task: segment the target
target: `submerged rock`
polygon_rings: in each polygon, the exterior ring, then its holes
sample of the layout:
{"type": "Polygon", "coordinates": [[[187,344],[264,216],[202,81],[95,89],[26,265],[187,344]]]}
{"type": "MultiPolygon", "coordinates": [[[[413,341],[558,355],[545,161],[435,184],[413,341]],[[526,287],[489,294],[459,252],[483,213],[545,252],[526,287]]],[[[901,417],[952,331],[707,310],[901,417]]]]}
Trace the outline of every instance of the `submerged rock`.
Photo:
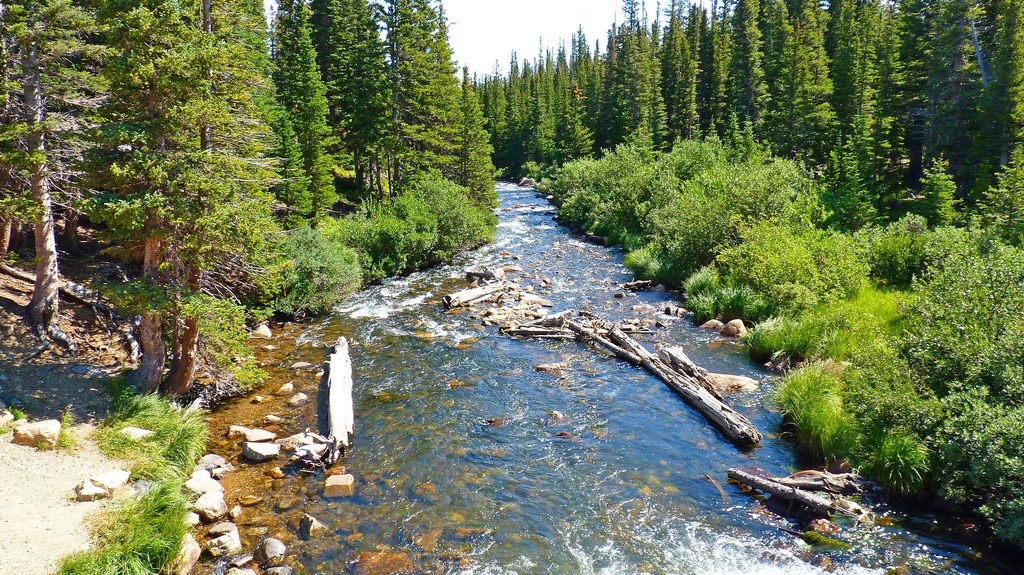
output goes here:
{"type": "Polygon", "coordinates": [[[267,442],[272,442],[278,437],[275,433],[262,429],[248,429],[245,434],[245,440],[248,442],[258,443],[267,442]]]}
{"type": "Polygon", "coordinates": [[[354,493],[355,478],[350,474],[342,474],[328,477],[325,484],[324,493],[324,497],[332,498],[350,496],[354,493]]]}
{"type": "Polygon", "coordinates": [[[285,544],[279,540],[274,538],[267,538],[261,542],[256,551],[255,556],[258,561],[271,566],[278,565],[284,560],[287,550],[285,544]]]}
{"type": "Polygon", "coordinates": [[[749,377],[723,374],[708,373],[706,377],[709,383],[718,391],[725,394],[752,391],[759,389],[759,382],[749,377]]]}
{"type": "Polygon", "coordinates": [[[308,514],[304,514],[299,523],[299,531],[302,536],[307,539],[316,539],[324,537],[330,533],[330,529],[323,523],[314,517],[308,514]]]}
{"type": "Polygon", "coordinates": [[[220,557],[240,553],[242,549],[239,533],[236,525],[232,523],[222,523],[210,528],[209,534],[216,537],[207,543],[207,551],[214,557],[220,557]]]}
{"type": "Polygon", "coordinates": [[[389,552],[368,552],[360,554],[357,559],[355,567],[355,575],[412,575],[416,570],[413,561],[409,554],[403,552],[391,551],[389,552]]]}

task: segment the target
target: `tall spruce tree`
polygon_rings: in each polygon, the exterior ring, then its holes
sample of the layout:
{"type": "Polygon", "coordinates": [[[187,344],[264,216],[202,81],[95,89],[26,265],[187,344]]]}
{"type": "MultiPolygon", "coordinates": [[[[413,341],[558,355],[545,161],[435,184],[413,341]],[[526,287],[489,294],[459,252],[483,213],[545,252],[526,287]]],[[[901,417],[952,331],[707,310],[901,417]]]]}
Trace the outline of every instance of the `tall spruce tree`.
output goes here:
{"type": "Polygon", "coordinates": [[[304,177],[308,192],[294,191],[292,197],[278,198],[288,204],[294,220],[314,221],[323,216],[338,200],[333,174],[333,159],[328,150],[332,143],[332,132],[326,120],[329,110],[324,83],[316,60],[317,56],[313,46],[309,21],[311,12],[303,0],[288,0],[280,4],[275,26],[274,55],[275,71],[273,77],[278,99],[288,117],[302,156],[304,177]]]}
{"type": "Polygon", "coordinates": [[[492,181],[494,168],[491,158],[493,148],[490,143],[485,120],[476,89],[470,79],[468,68],[464,68],[460,105],[462,119],[459,137],[459,160],[454,181],[470,189],[470,197],[477,205],[492,208],[498,206],[492,181]]]}
{"type": "Polygon", "coordinates": [[[749,121],[755,129],[759,129],[768,99],[767,87],[765,83],[762,38],[759,26],[760,10],[760,0],[737,0],[732,16],[731,96],[733,101],[733,107],[741,123],[749,121]]]}
{"type": "Polygon", "coordinates": [[[0,200],[0,216],[5,244],[9,240],[11,216],[33,214],[35,245],[35,283],[29,309],[31,319],[45,346],[51,338],[75,351],[76,343],[58,327],[60,281],[54,219],[54,198],[69,181],[75,163],[79,161],[82,147],[81,136],[84,127],[83,110],[97,103],[100,89],[94,67],[101,48],[92,41],[98,31],[92,12],[69,0],[6,0],[0,10],[3,26],[0,32],[3,62],[3,111],[5,123],[0,132],[0,177],[11,184],[0,200]]]}
{"type": "Polygon", "coordinates": [[[317,61],[322,74],[330,107],[330,123],[346,155],[351,156],[357,185],[362,188],[371,188],[381,193],[380,158],[383,137],[387,135],[389,98],[383,44],[371,6],[366,0],[313,0],[310,5],[312,10],[312,37],[317,53],[317,61]]]}
{"type": "Polygon", "coordinates": [[[110,84],[110,100],[102,110],[105,124],[88,167],[93,187],[101,192],[92,202],[90,218],[106,225],[112,236],[143,251],[143,276],[125,287],[128,293],[140,296],[142,362],[131,377],[142,388],[177,394],[187,392],[204,346],[199,319],[208,312],[209,294],[222,290],[229,278],[241,276],[242,264],[274,229],[267,190],[272,179],[271,164],[264,158],[271,138],[260,108],[271,92],[266,59],[265,24],[261,10],[244,0],[219,3],[160,0],[115,1],[107,2],[100,11],[101,21],[108,25],[107,43],[117,54],[105,60],[103,75],[110,84]]]}

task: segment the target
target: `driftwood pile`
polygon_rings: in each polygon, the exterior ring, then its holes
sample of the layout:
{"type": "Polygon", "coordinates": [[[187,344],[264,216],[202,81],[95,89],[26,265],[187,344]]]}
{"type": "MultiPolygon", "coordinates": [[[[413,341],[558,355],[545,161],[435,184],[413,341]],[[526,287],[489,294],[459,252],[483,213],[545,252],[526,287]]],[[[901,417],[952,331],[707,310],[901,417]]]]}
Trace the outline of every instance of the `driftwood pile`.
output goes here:
{"type": "Polygon", "coordinates": [[[833,474],[822,471],[803,471],[784,478],[773,477],[764,473],[754,474],[730,468],[727,473],[730,479],[778,498],[799,504],[818,514],[826,516],[836,514],[848,517],[860,522],[870,518],[870,511],[840,495],[844,494],[854,494],[863,492],[864,480],[853,474],[833,474]]]}
{"type": "MultiPolygon", "coordinates": [[[[569,311],[548,315],[542,309],[553,305],[523,289],[516,283],[505,278],[503,273],[474,272],[467,273],[467,279],[479,284],[465,290],[443,297],[444,304],[449,309],[487,305],[491,307],[480,314],[484,322],[499,325],[502,333],[515,337],[561,340],[577,340],[594,345],[634,365],[642,367],[660,379],[679,394],[736,444],[745,447],[758,445],[762,435],[748,419],[725,403],[721,395],[708,380],[708,373],[691,362],[681,348],[664,348],[653,354],[629,334],[651,333],[642,326],[631,323],[617,325],[602,319],[591,313],[569,311]]],[[[642,283],[633,287],[640,289],[650,287],[642,283]]]]}

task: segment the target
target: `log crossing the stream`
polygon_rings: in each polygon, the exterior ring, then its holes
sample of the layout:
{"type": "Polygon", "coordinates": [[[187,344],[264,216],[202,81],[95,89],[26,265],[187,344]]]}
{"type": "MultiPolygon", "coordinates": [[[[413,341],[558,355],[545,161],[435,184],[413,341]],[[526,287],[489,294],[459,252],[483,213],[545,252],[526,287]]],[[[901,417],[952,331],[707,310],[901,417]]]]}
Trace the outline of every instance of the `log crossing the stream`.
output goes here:
{"type": "MultiPolygon", "coordinates": [[[[642,367],[665,383],[713,424],[731,441],[742,448],[759,445],[762,436],[750,420],[727,404],[707,379],[707,372],[691,362],[681,348],[667,348],[654,354],[627,333],[648,333],[628,326],[618,326],[587,312],[577,313],[571,310],[549,315],[542,313],[532,294],[525,294],[516,283],[503,279],[497,279],[493,283],[476,286],[444,297],[443,301],[448,309],[486,304],[497,304],[507,298],[519,303],[504,309],[501,332],[514,337],[574,340],[593,344],[636,366],[642,367]]],[[[470,272],[467,277],[479,278],[488,275],[482,272],[470,272]]]]}

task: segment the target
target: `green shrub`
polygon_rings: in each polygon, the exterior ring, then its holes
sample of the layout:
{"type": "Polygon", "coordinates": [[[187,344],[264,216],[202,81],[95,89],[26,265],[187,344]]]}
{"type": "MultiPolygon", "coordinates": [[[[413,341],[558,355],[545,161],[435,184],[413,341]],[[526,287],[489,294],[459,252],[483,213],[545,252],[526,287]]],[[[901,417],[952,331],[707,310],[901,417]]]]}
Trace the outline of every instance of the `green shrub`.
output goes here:
{"type": "Polygon", "coordinates": [[[995,402],[1004,402],[1012,406],[1024,406],[1024,304],[1024,251],[1013,248],[1000,248],[982,257],[965,254],[956,257],[928,283],[922,286],[919,297],[909,310],[908,331],[904,348],[911,365],[940,396],[985,388],[995,402]]]}
{"type": "Polygon", "coordinates": [[[786,418],[796,428],[795,439],[806,451],[816,457],[831,461],[837,458],[848,458],[857,451],[858,437],[854,421],[843,405],[841,380],[829,365],[815,364],[790,373],[774,393],[773,400],[786,418]]]}
{"type": "Polygon", "coordinates": [[[858,242],[864,247],[873,278],[884,284],[898,286],[909,286],[915,278],[922,277],[927,269],[928,260],[927,247],[930,237],[926,221],[922,216],[910,215],[883,228],[869,228],[857,233],[858,242]]]}
{"type": "Polygon", "coordinates": [[[868,268],[860,256],[853,241],[848,236],[811,229],[801,229],[776,221],[756,224],[742,231],[742,242],[724,250],[717,258],[719,263],[729,274],[750,285],[770,301],[806,305],[806,293],[813,294],[817,301],[830,302],[855,295],[866,284],[868,268]],[[793,299],[794,286],[805,288],[800,299],[793,299]]]}
{"type": "Polygon", "coordinates": [[[426,175],[409,182],[402,194],[388,200],[366,200],[357,213],[344,218],[323,223],[324,235],[330,240],[350,247],[358,252],[363,281],[371,282],[450,260],[457,252],[486,243],[493,235],[497,220],[489,208],[475,204],[471,199],[469,190],[435,175],[426,175]]]}
{"type": "Polygon", "coordinates": [[[275,304],[277,311],[296,316],[317,315],[327,312],[345,296],[359,287],[361,282],[361,272],[357,254],[349,248],[325,237],[320,231],[305,227],[292,231],[285,245],[289,262],[283,288],[283,295],[275,304]]]}
{"type": "Polygon", "coordinates": [[[624,264],[628,267],[633,270],[635,277],[642,279],[649,279],[655,281],[661,281],[662,271],[662,267],[657,247],[652,245],[648,245],[641,248],[626,253],[624,257],[624,264]]]}

